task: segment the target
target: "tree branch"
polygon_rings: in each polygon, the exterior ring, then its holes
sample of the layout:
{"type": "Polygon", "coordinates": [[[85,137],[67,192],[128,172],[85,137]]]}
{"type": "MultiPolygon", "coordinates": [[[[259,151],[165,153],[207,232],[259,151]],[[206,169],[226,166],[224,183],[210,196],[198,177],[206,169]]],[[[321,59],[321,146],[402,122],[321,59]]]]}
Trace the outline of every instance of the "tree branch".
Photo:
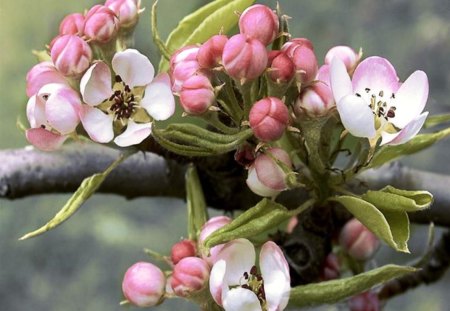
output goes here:
{"type": "MultiPolygon", "coordinates": [[[[76,143],[62,147],[62,151],[50,153],[43,152],[30,148],[0,151],[0,198],[15,199],[37,194],[59,193],[75,191],[83,179],[95,173],[102,171],[119,156],[119,151],[99,145],[84,143],[76,143]]],[[[111,173],[99,190],[100,193],[111,193],[121,195],[131,199],[144,196],[162,196],[184,198],[184,179],[185,165],[162,157],[152,153],[146,153],[140,152],[130,157],[111,173]]],[[[357,181],[353,183],[353,188],[357,191],[362,192],[368,189],[378,189],[388,184],[398,188],[407,189],[422,189],[430,191],[434,196],[435,200],[432,208],[426,211],[411,214],[411,220],[417,223],[428,223],[432,221],[437,225],[450,227],[450,176],[413,169],[403,166],[396,162],[374,170],[369,170],[360,175],[357,181]]],[[[282,194],[277,200],[289,206],[295,207],[307,197],[307,192],[296,189],[282,194]]],[[[232,205],[235,209],[248,207],[256,198],[244,187],[240,187],[240,195],[234,194],[235,201],[232,205]]],[[[214,194],[206,200],[216,208],[225,208],[214,203],[219,201],[215,196],[218,192],[213,190],[214,194]]],[[[207,188],[216,187],[211,184],[209,179],[205,177],[203,181],[207,188]]],[[[211,164],[203,161],[203,175],[207,175],[206,167],[211,164]]],[[[236,188],[232,185],[227,183],[225,187],[236,188]]]]}

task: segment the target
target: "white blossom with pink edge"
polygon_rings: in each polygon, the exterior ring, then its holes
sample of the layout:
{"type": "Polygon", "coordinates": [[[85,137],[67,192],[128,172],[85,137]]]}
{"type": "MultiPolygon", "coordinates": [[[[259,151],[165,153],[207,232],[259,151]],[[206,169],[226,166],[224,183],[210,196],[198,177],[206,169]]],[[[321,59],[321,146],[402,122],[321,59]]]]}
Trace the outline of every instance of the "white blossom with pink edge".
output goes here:
{"type": "Polygon", "coordinates": [[[26,131],[26,139],[33,145],[39,149],[46,151],[51,151],[59,148],[64,142],[75,130],[80,121],[79,114],[81,103],[78,93],[65,84],[55,83],[51,83],[45,85],[34,95],[28,100],[26,112],[31,128],[26,131]]]}
{"type": "Polygon", "coordinates": [[[255,250],[253,244],[246,239],[238,239],[225,244],[221,251],[217,256],[217,260],[211,271],[210,278],[210,291],[214,300],[227,311],[279,311],[284,310],[288,303],[290,292],[290,283],[289,266],[280,248],[272,241],[266,242],[262,247],[260,253],[259,262],[261,274],[258,273],[256,267],[254,266],[256,257],[255,250]]]}
{"type": "Polygon", "coordinates": [[[80,116],[82,124],[92,140],[101,143],[109,143],[114,137],[118,128],[119,135],[113,140],[120,148],[138,144],[151,134],[153,120],[165,120],[172,116],[175,110],[175,101],[171,89],[170,78],[165,72],[154,77],[154,68],[148,58],[133,48],[114,54],[112,61],[112,68],[114,72],[114,85],[111,80],[111,72],[107,64],[101,61],[94,64],[90,67],[81,79],[80,89],[84,102],[88,105],[83,105],[80,116]]]}
{"type": "Polygon", "coordinates": [[[414,71],[405,82],[401,83],[394,68],[389,61],[383,58],[374,56],[366,59],[357,66],[351,80],[343,62],[336,57],[332,61],[330,70],[331,80],[331,86],[341,120],[345,128],[353,135],[357,137],[367,137],[373,145],[381,137],[381,145],[387,144],[394,145],[403,144],[415,136],[421,129],[429,112],[422,112],[427,101],[429,88],[427,75],[422,71],[414,71]]]}

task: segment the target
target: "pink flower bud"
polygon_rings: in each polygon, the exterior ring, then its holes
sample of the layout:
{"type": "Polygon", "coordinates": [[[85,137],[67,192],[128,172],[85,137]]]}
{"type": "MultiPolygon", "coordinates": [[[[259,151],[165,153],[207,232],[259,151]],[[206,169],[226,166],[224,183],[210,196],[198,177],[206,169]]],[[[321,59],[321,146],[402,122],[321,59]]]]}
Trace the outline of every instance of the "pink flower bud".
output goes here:
{"type": "Polygon", "coordinates": [[[375,253],[379,246],[379,239],[360,222],[355,218],[346,223],[342,229],[339,237],[339,241],[342,248],[353,258],[360,261],[364,261],[372,257],[375,253]]]}
{"type": "Polygon", "coordinates": [[[202,75],[194,75],[186,80],[183,84],[180,94],[180,102],[185,112],[194,115],[199,115],[207,111],[209,107],[214,103],[215,97],[214,90],[209,80],[206,76],[202,75]]]}
{"type": "Polygon", "coordinates": [[[267,97],[256,102],[250,110],[249,118],[250,124],[255,136],[262,141],[273,141],[281,138],[289,122],[289,111],[285,104],[279,99],[275,97],[267,97]]]}
{"type": "MultiPolygon", "coordinates": [[[[294,77],[295,73],[295,68],[294,64],[290,58],[284,53],[279,50],[277,54],[270,63],[269,74],[270,79],[279,83],[282,82],[288,82],[294,77]]],[[[270,59],[270,53],[269,55],[269,61],[270,59]]],[[[275,52],[274,50],[270,52],[275,52]]]]}
{"type": "Polygon", "coordinates": [[[314,52],[310,47],[306,45],[302,45],[294,49],[292,58],[291,59],[295,66],[297,73],[297,78],[298,82],[303,83],[308,83],[314,80],[317,74],[318,70],[317,58],[314,52]]]}
{"type": "Polygon", "coordinates": [[[369,291],[355,296],[351,298],[348,302],[348,306],[350,311],[379,311],[380,309],[380,305],[378,297],[376,293],[372,291],[369,291]]]}
{"type": "MultiPolygon", "coordinates": [[[[261,196],[270,197],[274,196],[287,188],[285,180],[286,174],[278,164],[270,157],[264,153],[260,153],[253,164],[249,169],[248,176],[246,182],[250,189],[255,193],[261,196]]],[[[289,167],[291,167],[292,163],[288,154],[283,149],[277,148],[271,148],[266,151],[266,153],[271,153],[272,157],[281,161],[289,167]]]]}
{"type": "Polygon", "coordinates": [[[360,55],[357,53],[351,48],[347,46],[335,46],[328,51],[325,57],[325,64],[330,65],[333,58],[336,57],[340,59],[345,65],[347,69],[348,72],[351,72],[356,66],[360,59],[360,55]]]}
{"type": "Polygon", "coordinates": [[[171,253],[171,259],[173,263],[173,264],[177,264],[180,260],[186,257],[192,257],[196,255],[196,247],[195,243],[191,240],[189,240],[185,239],[176,243],[172,246],[171,253]]]}
{"type": "Polygon", "coordinates": [[[62,35],[79,35],[79,36],[83,35],[84,24],[85,20],[84,15],[83,15],[79,13],[75,13],[67,15],[60,24],[59,29],[59,34],[62,35]]]}
{"type": "Polygon", "coordinates": [[[254,148],[249,144],[244,144],[240,146],[239,146],[235,153],[234,158],[236,162],[245,167],[247,167],[253,163],[255,159],[254,148]]]}
{"type": "Polygon", "coordinates": [[[224,48],[222,57],[222,61],[226,71],[232,78],[243,80],[253,80],[260,76],[264,71],[268,62],[268,55],[265,46],[258,40],[250,38],[242,34],[238,34],[229,39],[224,48]]]}
{"type": "Polygon", "coordinates": [[[289,220],[286,229],[286,233],[291,234],[292,234],[294,230],[298,224],[299,221],[298,220],[297,216],[292,216],[289,220]]]}
{"type": "Polygon", "coordinates": [[[279,29],[279,22],[278,17],[269,7],[260,4],[256,4],[249,7],[244,11],[240,17],[239,22],[239,26],[241,34],[244,34],[251,38],[258,40],[266,46],[272,42],[277,36],[279,29]]]}
{"type": "MultiPolygon", "coordinates": [[[[320,76],[322,75],[319,70],[318,78],[317,76],[318,81],[309,87],[304,90],[297,100],[295,104],[294,108],[296,115],[300,115],[304,113],[308,115],[316,116],[320,116],[324,115],[328,112],[331,107],[335,106],[334,97],[331,90],[329,82],[328,83],[324,81],[320,80],[320,76]]],[[[321,67],[321,68],[327,69],[327,65],[321,67]]]]}
{"type": "Polygon", "coordinates": [[[115,13],[119,20],[119,24],[121,28],[129,28],[134,26],[137,24],[139,17],[139,3],[135,0],[108,0],[105,2],[105,6],[112,10],[115,13]]]}
{"type": "Polygon", "coordinates": [[[182,259],[174,266],[173,273],[171,279],[171,286],[175,294],[182,297],[189,297],[191,294],[200,291],[208,283],[210,271],[210,267],[208,263],[204,260],[200,258],[196,257],[187,257],[182,259]]]}
{"type": "Polygon", "coordinates": [[[308,39],[304,38],[296,38],[292,39],[287,42],[282,46],[281,51],[285,53],[288,57],[292,58],[296,49],[302,46],[306,47],[312,50],[314,50],[312,42],[308,39]]]}
{"type": "Polygon", "coordinates": [[[186,46],[173,54],[170,60],[170,73],[172,84],[172,91],[177,92],[181,91],[181,87],[184,82],[189,78],[196,74],[200,70],[200,66],[197,60],[197,57],[199,49],[197,46],[186,46]]]}
{"type": "Polygon", "coordinates": [[[330,253],[326,258],[323,266],[321,276],[321,280],[325,281],[330,280],[336,279],[340,277],[340,266],[338,258],[335,253],[330,253]]]}
{"type": "Polygon", "coordinates": [[[40,88],[47,84],[54,83],[67,84],[67,81],[61,73],[59,73],[52,63],[48,61],[39,63],[31,68],[28,72],[26,76],[26,91],[28,98],[34,95],[38,92],[40,88]]]}
{"type": "Polygon", "coordinates": [[[119,22],[118,18],[114,12],[106,6],[100,5],[95,5],[90,9],[86,15],[85,19],[84,34],[91,40],[96,41],[101,43],[105,43],[109,41],[114,38],[118,31],[119,27],[119,22]]]}
{"type": "Polygon", "coordinates": [[[150,263],[144,262],[138,262],[131,266],[126,272],[122,284],[122,288],[124,295],[129,302],[140,307],[148,307],[158,305],[163,298],[165,291],[166,280],[163,272],[156,266],[150,263]]]}
{"type": "Polygon", "coordinates": [[[57,70],[66,76],[78,76],[87,70],[92,59],[92,51],[88,44],[81,38],[75,35],[64,35],[57,38],[53,43],[51,50],[51,58],[57,70]]]}
{"type": "MultiPolygon", "coordinates": [[[[206,239],[210,235],[217,230],[230,223],[232,219],[226,216],[216,216],[208,220],[202,227],[199,237],[198,242],[203,243],[206,239]]],[[[223,247],[224,243],[211,248],[209,256],[204,255],[203,258],[212,264],[215,263],[217,255],[223,247]]]]}
{"type": "Polygon", "coordinates": [[[214,67],[218,65],[221,60],[224,47],[228,40],[227,36],[223,35],[215,35],[209,39],[200,47],[198,51],[197,60],[200,66],[200,67],[209,69],[214,67]]]}

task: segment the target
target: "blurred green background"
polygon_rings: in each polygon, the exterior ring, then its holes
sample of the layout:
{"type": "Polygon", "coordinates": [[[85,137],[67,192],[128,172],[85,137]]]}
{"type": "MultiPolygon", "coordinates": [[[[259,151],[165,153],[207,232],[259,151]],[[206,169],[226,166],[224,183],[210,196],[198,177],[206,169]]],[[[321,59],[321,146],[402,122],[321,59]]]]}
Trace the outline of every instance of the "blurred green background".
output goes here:
{"type": "MultiPolygon", "coordinates": [[[[0,311],[30,310],[63,311],[86,310],[123,310],[118,304],[121,299],[121,279],[128,266],[139,260],[148,260],[142,249],[148,247],[167,254],[171,245],[185,235],[185,210],[183,201],[164,199],[140,199],[126,202],[122,197],[98,195],[91,199],[76,216],[59,228],[38,238],[22,242],[16,241],[21,235],[44,224],[66,201],[69,194],[35,197],[13,201],[0,200],[0,311]]],[[[294,36],[310,38],[315,45],[318,58],[322,59],[328,48],[341,44],[364,48],[365,56],[378,55],[391,59],[402,81],[417,68],[427,72],[430,82],[430,96],[427,108],[431,113],[450,112],[450,0],[363,0],[359,1],[345,0],[280,0],[281,7],[291,18],[291,31],[294,36]]],[[[65,14],[82,11],[99,2],[92,0],[65,1],[59,0],[18,0],[12,1],[0,0],[0,149],[20,148],[26,145],[23,133],[16,128],[16,118],[21,115],[23,121],[26,102],[25,87],[25,74],[36,62],[30,50],[41,49],[57,34],[58,24],[65,14]]],[[[388,304],[385,310],[445,310],[449,303],[448,290],[450,279],[448,273],[445,281],[412,291],[388,304]]],[[[208,1],[192,0],[159,0],[159,22],[161,34],[164,38],[182,17],[208,1]]],[[[450,142],[446,141],[433,148],[404,160],[412,166],[450,174],[448,158],[450,142]]],[[[151,1],[143,0],[143,6],[147,7],[137,31],[136,47],[149,56],[154,64],[159,59],[151,41],[149,17],[151,1]]],[[[377,264],[388,262],[406,262],[413,259],[414,255],[398,255],[384,247],[377,258],[377,264]]],[[[426,238],[426,228],[415,228],[411,244],[412,254],[419,255],[426,238]]],[[[158,310],[196,310],[195,306],[181,300],[173,300],[160,306],[158,310]]],[[[260,1],[274,7],[276,1],[260,1]]]]}

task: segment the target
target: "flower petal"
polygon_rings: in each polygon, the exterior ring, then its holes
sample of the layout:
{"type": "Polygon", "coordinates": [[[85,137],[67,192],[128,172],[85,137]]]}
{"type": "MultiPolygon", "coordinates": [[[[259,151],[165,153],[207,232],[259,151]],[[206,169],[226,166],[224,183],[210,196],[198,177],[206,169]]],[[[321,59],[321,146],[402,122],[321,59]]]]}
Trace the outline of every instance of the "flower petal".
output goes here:
{"type": "Polygon", "coordinates": [[[41,126],[42,125],[47,125],[47,122],[45,114],[45,101],[41,98],[35,95],[31,96],[33,97],[30,97],[27,103],[26,114],[31,127],[33,128],[37,128],[41,126]]]}
{"type": "Polygon", "coordinates": [[[401,85],[396,94],[396,99],[394,103],[396,108],[395,117],[390,120],[393,124],[400,128],[404,127],[419,115],[423,111],[428,97],[429,87],[427,75],[422,71],[416,71],[410,75],[408,79],[401,85]]]}
{"type": "Polygon", "coordinates": [[[428,115],[428,112],[424,112],[419,116],[404,127],[400,132],[393,134],[382,132],[382,141],[380,145],[388,144],[391,145],[397,145],[405,143],[415,136],[416,136],[422,127],[428,115]]]}
{"type": "Polygon", "coordinates": [[[91,107],[87,105],[83,105],[80,114],[81,121],[85,130],[93,141],[100,143],[107,143],[111,141],[114,137],[113,126],[113,117],[109,115],[104,113],[100,110],[96,108],[91,107]]]}
{"type": "Polygon", "coordinates": [[[156,120],[166,120],[174,114],[175,110],[175,100],[171,90],[171,84],[169,75],[166,73],[160,73],[146,88],[144,97],[141,101],[141,106],[156,120]]]}
{"type": "Polygon", "coordinates": [[[70,88],[67,87],[59,89],[54,93],[49,96],[45,104],[45,114],[49,125],[62,134],[69,134],[75,130],[80,121],[79,114],[81,103],[77,93],[70,88]]]}
{"type": "Polygon", "coordinates": [[[153,79],[155,73],[154,68],[149,59],[138,51],[134,49],[128,49],[126,50],[115,54],[112,60],[112,67],[115,73],[121,77],[124,82],[132,88],[136,86],[144,86],[150,83],[153,79]]]}
{"type": "Polygon", "coordinates": [[[290,292],[290,281],[289,266],[285,258],[281,249],[273,242],[269,241],[262,246],[260,254],[260,267],[263,279],[268,311],[274,311],[283,310],[288,304],[290,292]]]}
{"type": "Polygon", "coordinates": [[[359,137],[363,137],[372,138],[375,136],[376,132],[374,124],[374,116],[372,110],[367,106],[365,101],[361,98],[354,95],[348,95],[341,99],[337,104],[337,108],[342,122],[345,128],[354,136],[359,137]]]}
{"type": "Polygon", "coordinates": [[[395,93],[400,86],[398,77],[396,73],[395,69],[387,59],[376,56],[369,57],[360,63],[355,70],[352,80],[354,91],[360,93],[364,92],[366,88],[370,88],[375,94],[382,90],[386,93],[395,93]]]}
{"type": "Polygon", "coordinates": [[[83,76],[80,82],[80,91],[82,95],[84,102],[89,105],[94,106],[98,105],[106,99],[109,98],[112,93],[111,73],[109,67],[105,63],[100,61],[91,66],[86,72],[83,76]]]}
{"type": "Polygon", "coordinates": [[[247,184],[250,189],[255,193],[261,196],[266,197],[273,197],[279,193],[280,191],[272,189],[263,184],[258,177],[258,175],[253,165],[249,170],[248,173],[248,177],[246,181],[247,184]]]}
{"type": "Polygon", "coordinates": [[[340,101],[344,97],[353,93],[353,89],[351,81],[345,66],[343,62],[339,58],[335,57],[332,61],[330,69],[330,80],[332,92],[336,103],[340,101]]]}
{"type": "Polygon", "coordinates": [[[258,298],[254,292],[243,288],[239,287],[230,290],[224,298],[223,302],[223,306],[226,311],[261,311],[262,309],[258,298]]]}
{"type": "Polygon", "coordinates": [[[228,285],[224,282],[226,270],[226,260],[219,260],[214,264],[210,273],[209,286],[211,294],[214,300],[217,304],[222,305],[222,293],[228,290],[228,285]]]}
{"type": "Polygon", "coordinates": [[[226,243],[219,253],[217,255],[217,261],[222,259],[226,261],[226,266],[225,283],[231,286],[238,285],[244,273],[245,272],[249,272],[251,268],[255,263],[256,256],[254,247],[252,243],[246,239],[237,239],[230,242],[226,243]]]}
{"type": "Polygon", "coordinates": [[[68,137],[68,136],[56,134],[46,130],[42,128],[31,128],[26,131],[26,137],[29,142],[34,146],[39,149],[45,151],[52,151],[57,149],[61,147],[61,146],[68,137]]]}
{"type": "Polygon", "coordinates": [[[152,123],[136,123],[129,119],[126,130],[121,134],[114,139],[114,141],[117,145],[121,147],[125,147],[138,144],[141,142],[151,134],[152,123]]]}

